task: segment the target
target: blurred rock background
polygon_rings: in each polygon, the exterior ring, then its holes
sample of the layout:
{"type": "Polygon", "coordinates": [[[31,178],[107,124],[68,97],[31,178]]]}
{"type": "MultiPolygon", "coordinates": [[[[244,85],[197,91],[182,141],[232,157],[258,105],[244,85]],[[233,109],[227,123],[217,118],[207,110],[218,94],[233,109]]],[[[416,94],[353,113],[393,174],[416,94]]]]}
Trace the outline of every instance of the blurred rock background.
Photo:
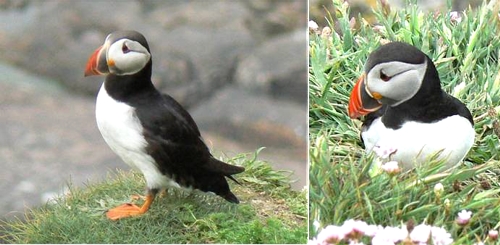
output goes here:
{"type": "Polygon", "coordinates": [[[260,147],[267,147],[258,158],[271,162],[278,169],[294,171],[294,188],[301,189],[306,184],[307,160],[307,0],[208,1],[202,0],[140,1],[58,1],[0,0],[0,162],[0,218],[21,217],[24,210],[42,203],[62,192],[70,181],[75,187],[99,181],[117,168],[128,169],[111,151],[102,139],[94,121],[95,97],[104,77],[83,78],[83,73],[88,57],[104,40],[108,33],[120,29],[135,29],[144,34],[149,41],[153,59],[153,80],[157,87],[171,95],[187,108],[197,122],[207,143],[216,155],[234,156],[239,153],[253,152],[260,147]]]}
{"type": "MultiPolygon", "coordinates": [[[[347,0],[351,8],[351,16],[356,17],[360,14],[367,20],[371,22],[375,22],[375,17],[372,13],[372,8],[376,8],[377,4],[381,2],[395,8],[404,8],[407,4],[408,0],[347,0]]],[[[309,0],[310,9],[309,10],[310,14],[309,19],[315,21],[321,27],[327,26],[328,24],[326,17],[327,16],[327,11],[334,14],[334,10],[332,0],[309,0]]],[[[448,0],[416,0],[417,4],[422,10],[435,11],[449,11],[447,4],[448,0]]],[[[462,11],[469,7],[475,7],[481,4],[483,0],[451,0],[451,11],[462,11]]]]}

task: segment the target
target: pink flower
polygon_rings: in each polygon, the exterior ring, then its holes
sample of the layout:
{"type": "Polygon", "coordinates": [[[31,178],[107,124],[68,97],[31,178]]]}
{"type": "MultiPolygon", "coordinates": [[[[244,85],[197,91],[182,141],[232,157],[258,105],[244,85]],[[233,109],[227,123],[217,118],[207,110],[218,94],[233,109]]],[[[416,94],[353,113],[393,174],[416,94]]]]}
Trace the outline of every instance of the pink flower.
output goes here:
{"type": "Polygon", "coordinates": [[[433,227],[435,226],[431,227],[431,234],[432,240],[434,245],[448,245],[453,243],[453,240],[450,233],[448,233],[444,228],[438,227],[433,227]]]}
{"type": "Polygon", "coordinates": [[[362,242],[360,242],[352,240],[349,242],[349,245],[364,245],[364,243],[362,242]]]}
{"type": "Polygon", "coordinates": [[[400,172],[402,170],[399,167],[398,162],[396,161],[391,161],[384,163],[381,167],[386,173],[391,174],[396,174],[400,172]]]}
{"type": "Polygon", "coordinates": [[[431,226],[423,224],[422,224],[415,226],[411,233],[410,234],[410,239],[414,242],[427,244],[428,239],[429,240],[431,233],[431,226]]]}
{"type": "Polygon", "coordinates": [[[349,25],[350,29],[354,29],[356,25],[356,19],[353,17],[352,17],[349,22],[349,25]]]}
{"type": "Polygon", "coordinates": [[[374,236],[371,242],[372,245],[395,245],[395,243],[390,240],[392,239],[381,236],[374,236]]]}
{"type": "Polygon", "coordinates": [[[404,228],[400,228],[388,226],[384,228],[380,228],[373,238],[372,239],[372,244],[375,245],[384,245],[395,244],[405,239],[408,235],[408,231],[404,228]]]}
{"type": "Polygon", "coordinates": [[[372,28],[375,32],[380,34],[384,34],[386,31],[385,27],[381,25],[374,25],[372,28]]]}
{"type": "Polygon", "coordinates": [[[462,19],[462,18],[458,12],[457,11],[453,11],[449,13],[450,21],[450,22],[455,24],[456,23],[460,23],[462,19]]]}
{"type": "Polygon", "coordinates": [[[347,234],[346,232],[347,232],[345,228],[338,226],[333,225],[329,225],[323,229],[317,236],[316,242],[317,240],[318,244],[335,244],[343,240],[347,234]]]}
{"type": "Polygon", "coordinates": [[[319,27],[317,23],[315,21],[311,20],[308,23],[308,27],[310,32],[317,33],[321,32],[319,31],[319,27]]]}
{"type": "Polygon", "coordinates": [[[488,236],[490,240],[494,240],[494,241],[498,239],[498,233],[500,233],[496,230],[489,230],[488,235],[488,236]]]}
{"type": "Polygon", "coordinates": [[[347,231],[346,236],[350,237],[351,238],[358,238],[366,233],[364,232],[367,231],[369,226],[366,222],[358,220],[348,219],[350,220],[345,221],[343,225],[341,226],[347,231]]]}
{"type": "Polygon", "coordinates": [[[459,213],[458,212],[458,216],[456,221],[458,225],[463,226],[467,225],[468,224],[470,219],[472,215],[472,213],[471,211],[463,210],[459,213]]]}
{"type": "Polygon", "coordinates": [[[377,146],[374,147],[373,150],[378,157],[382,159],[386,159],[390,157],[393,154],[397,152],[397,149],[393,147],[385,147],[377,145],[377,146]]]}
{"type": "Polygon", "coordinates": [[[367,225],[369,226],[365,229],[364,234],[366,236],[370,237],[374,237],[377,233],[379,230],[383,229],[383,227],[379,225],[380,226],[374,225],[367,225]]]}

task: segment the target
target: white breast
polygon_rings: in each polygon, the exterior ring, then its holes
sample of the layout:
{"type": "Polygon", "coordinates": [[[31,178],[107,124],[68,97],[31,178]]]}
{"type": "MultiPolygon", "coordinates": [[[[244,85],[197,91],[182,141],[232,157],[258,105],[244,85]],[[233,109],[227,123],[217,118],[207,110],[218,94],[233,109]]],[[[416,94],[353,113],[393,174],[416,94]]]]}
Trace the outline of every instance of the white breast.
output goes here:
{"type": "Polygon", "coordinates": [[[474,141],[475,132],[469,121],[463,117],[455,115],[434,123],[405,122],[402,127],[396,130],[390,129],[385,127],[380,118],[374,120],[369,129],[361,134],[363,138],[367,152],[371,152],[374,147],[380,147],[383,149],[393,148],[397,150],[391,157],[391,160],[398,161],[405,170],[409,170],[416,164],[424,163],[431,156],[442,150],[438,159],[446,159],[446,167],[451,168],[458,164],[465,156],[472,146],[474,141]]]}
{"type": "Polygon", "coordinates": [[[141,171],[144,175],[149,188],[164,188],[170,186],[179,186],[174,182],[159,172],[153,158],[144,151],[147,144],[142,134],[143,127],[135,114],[135,109],[125,103],[119,102],[109,96],[103,84],[98,94],[96,104],[96,119],[98,127],[104,139],[111,149],[126,163],[130,166],[141,171]]]}

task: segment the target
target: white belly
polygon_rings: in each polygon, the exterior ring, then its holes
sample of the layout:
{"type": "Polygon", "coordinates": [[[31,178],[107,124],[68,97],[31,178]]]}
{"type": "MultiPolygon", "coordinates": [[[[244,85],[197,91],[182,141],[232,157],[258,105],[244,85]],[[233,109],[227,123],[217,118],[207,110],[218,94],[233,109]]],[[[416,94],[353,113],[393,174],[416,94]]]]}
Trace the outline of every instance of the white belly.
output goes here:
{"type": "Polygon", "coordinates": [[[109,96],[105,89],[103,84],[98,94],[96,104],[96,117],[97,125],[105,141],[114,152],[126,163],[130,166],[141,171],[145,177],[148,188],[165,188],[169,186],[174,186],[178,187],[179,185],[160,173],[153,158],[144,151],[147,143],[143,137],[142,132],[143,128],[138,118],[136,117],[134,108],[124,103],[116,101],[109,96]]]}
{"type": "Polygon", "coordinates": [[[391,160],[398,161],[405,171],[413,168],[415,164],[421,164],[426,162],[433,155],[441,151],[439,159],[445,159],[445,165],[449,168],[456,166],[463,159],[474,143],[475,132],[469,121],[461,116],[456,115],[444,119],[438,122],[430,124],[415,122],[408,122],[402,125],[400,129],[396,130],[390,129],[385,127],[380,118],[374,120],[368,131],[363,132],[362,135],[367,152],[371,152],[374,147],[380,147],[384,149],[392,148],[398,150],[391,156],[391,160]]]}

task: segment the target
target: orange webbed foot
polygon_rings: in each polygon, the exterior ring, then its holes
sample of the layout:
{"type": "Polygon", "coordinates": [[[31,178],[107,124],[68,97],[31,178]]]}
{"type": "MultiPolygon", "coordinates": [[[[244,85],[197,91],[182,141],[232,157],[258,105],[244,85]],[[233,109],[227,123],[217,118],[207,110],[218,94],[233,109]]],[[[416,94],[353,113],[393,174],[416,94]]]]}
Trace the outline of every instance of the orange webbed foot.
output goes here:
{"type": "Polygon", "coordinates": [[[106,214],[107,218],[114,221],[120,219],[125,218],[142,215],[148,211],[150,206],[153,201],[155,196],[152,194],[148,194],[145,199],[145,200],[144,204],[140,207],[134,204],[126,203],[112,209],[108,210],[106,214]]]}
{"type": "Polygon", "coordinates": [[[136,216],[140,215],[145,213],[147,211],[142,211],[140,207],[134,204],[126,203],[114,208],[107,211],[106,215],[108,219],[112,220],[116,220],[129,217],[136,216]]]}

